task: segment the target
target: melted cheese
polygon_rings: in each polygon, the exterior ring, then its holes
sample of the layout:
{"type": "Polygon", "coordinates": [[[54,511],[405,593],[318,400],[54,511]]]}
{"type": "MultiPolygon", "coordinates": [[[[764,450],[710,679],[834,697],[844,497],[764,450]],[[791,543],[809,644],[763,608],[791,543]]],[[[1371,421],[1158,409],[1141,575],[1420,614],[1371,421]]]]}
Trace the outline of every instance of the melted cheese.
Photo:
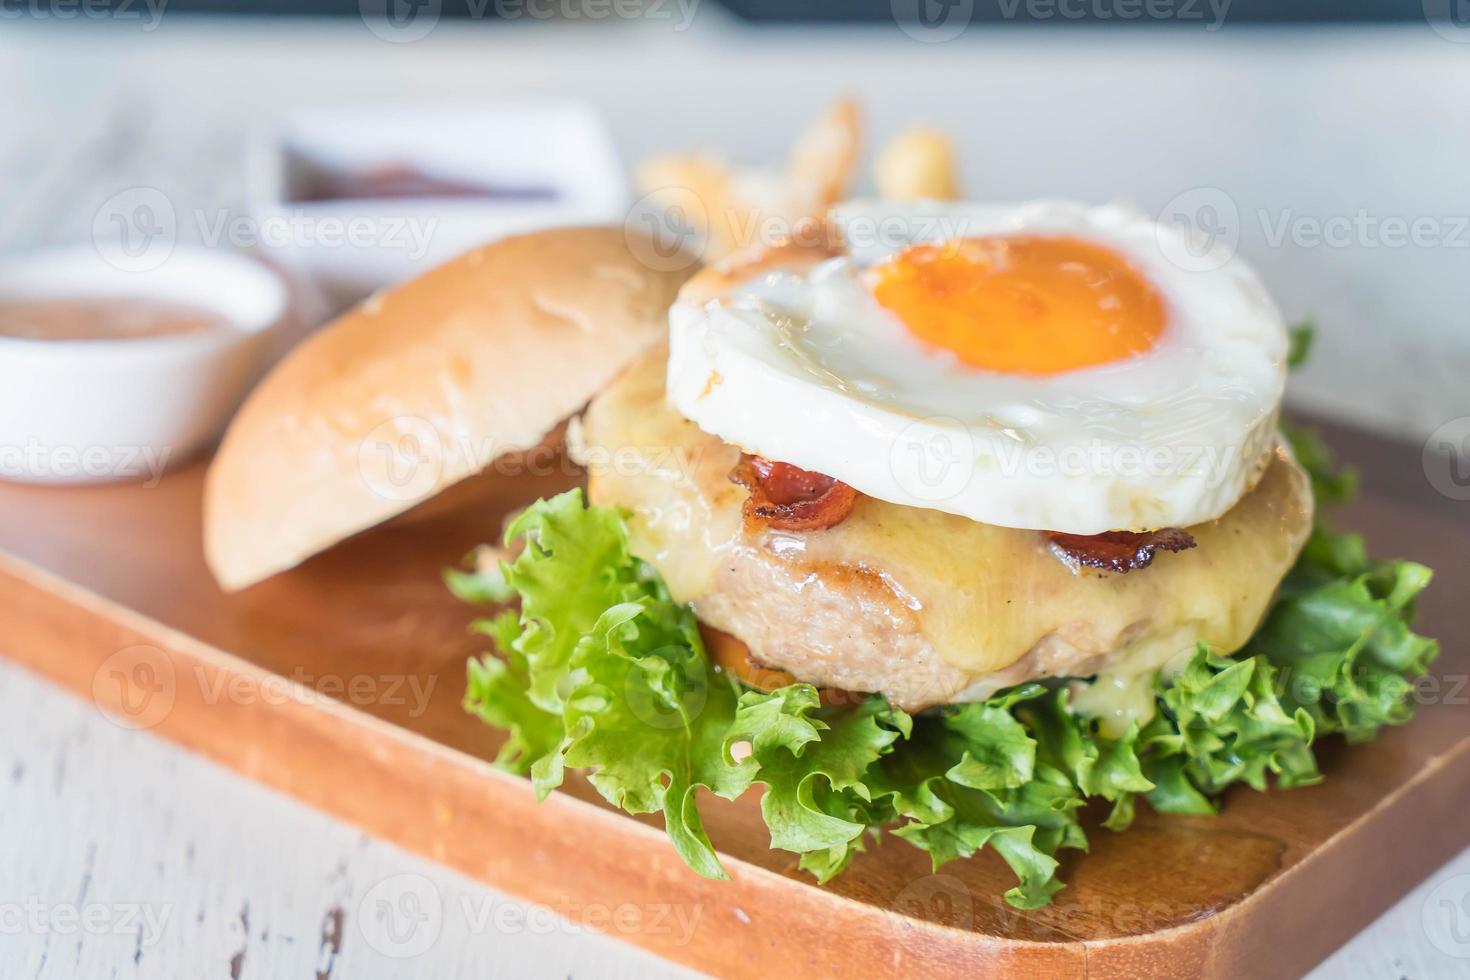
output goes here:
{"type": "MultiPolygon", "coordinates": [[[[1109,670],[1125,675],[1151,674],[1200,640],[1231,653],[1250,637],[1311,528],[1311,498],[1305,475],[1283,450],[1273,456],[1257,486],[1222,518],[1187,528],[1199,545],[1182,553],[1160,555],[1150,567],[1119,575],[1071,568],[1058,559],[1038,532],[982,524],[955,515],[861,498],[848,520],[826,531],[776,534],[744,529],[739,511],[746,492],[727,479],[741,451],[700,430],[665,404],[662,352],[635,366],[591,405],[585,418],[583,454],[589,463],[592,501],[629,508],[634,549],[658,568],[678,600],[695,602],[716,588],[720,562],[736,548],[763,548],[779,559],[814,570],[856,566],[880,576],[917,617],[922,631],[945,662],[977,678],[1012,665],[1031,652],[1039,661],[1027,676],[1066,674],[1045,663],[1048,638],[1075,655],[1106,657],[1109,670]]],[[[1101,715],[1132,710],[1106,706],[1101,693],[1090,695],[1101,715]]]]}
{"type": "Polygon", "coordinates": [[[1089,682],[1074,682],[1070,687],[1070,704],[1079,714],[1098,719],[1100,732],[1111,739],[1121,737],[1132,723],[1136,723],[1140,728],[1153,718],[1156,710],[1156,699],[1153,687],[1156,672],[1132,673],[1104,673],[1089,682]]]}

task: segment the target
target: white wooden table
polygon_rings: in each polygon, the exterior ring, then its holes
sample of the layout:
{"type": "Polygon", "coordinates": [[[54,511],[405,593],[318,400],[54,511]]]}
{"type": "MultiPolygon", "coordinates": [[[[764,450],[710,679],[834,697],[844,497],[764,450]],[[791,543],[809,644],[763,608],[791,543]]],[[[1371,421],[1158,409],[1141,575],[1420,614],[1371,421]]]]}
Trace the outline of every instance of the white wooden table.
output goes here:
{"type": "MultiPolygon", "coordinates": [[[[738,146],[746,157],[768,157],[833,91],[822,78],[864,95],[881,130],[922,116],[958,133],[973,192],[996,197],[1128,194],[1151,208],[1193,185],[1225,181],[1236,198],[1281,214],[1451,215],[1470,201],[1470,48],[1419,30],[1258,38],[1248,32],[1112,35],[1006,33],[943,45],[897,44],[883,31],[838,32],[813,43],[796,29],[732,37],[715,10],[699,8],[693,31],[650,25],[444,29],[419,44],[386,45],[356,25],[203,22],[166,16],[158,27],[6,21],[0,37],[0,248],[83,239],[102,200],[125,186],[159,186],[182,206],[210,210],[239,204],[242,134],[291,105],[533,92],[580,95],[601,106],[628,156],[697,142],[738,146]],[[1096,147],[1084,167],[1067,148],[1096,147]]],[[[639,977],[684,975],[630,947],[521,904],[218,769],[149,735],[118,729],[89,706],[0,661],[0,978],[639,977]]],[[[1382,250],[1362,241],[1327,250],[1261,242],[1269,227],[1246,224],[1241,239],[1291,314],[1318,312],[1326,327],[1319,361],[1297,389],[1300,401],[1414,438],[1470,410],[1462,380],[1470,370],[1468,249],[1382,250]]],[[[1470,851],[1465,852],[1318,969],[1318,978],[1470,977],[1470,851]]]]}

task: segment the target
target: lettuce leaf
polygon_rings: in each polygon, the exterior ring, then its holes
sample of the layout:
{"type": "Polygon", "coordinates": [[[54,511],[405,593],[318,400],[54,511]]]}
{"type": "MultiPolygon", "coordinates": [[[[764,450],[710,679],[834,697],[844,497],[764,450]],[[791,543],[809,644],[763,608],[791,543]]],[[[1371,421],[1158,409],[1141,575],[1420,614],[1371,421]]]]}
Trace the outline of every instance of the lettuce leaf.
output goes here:
{"type": "MultiPolygon", "coordinates": [[[[890,752],[895,741],[910,730],[909,716],[889,708],[881,699],[869,698],[855,708],[822,708],[816,688],[806,684],[795,684],[768,694],[749,690],[742,697],[726,742],[727,753],[735,744],[748,745],[757,780],[767,786],[760,805],[774,847],[799,853],[822,852],[838,867],[846,865],[865,830],[874,823],[874,799],[863,778],[876,761],[890,752]]],[[[835,874],[835,870],[818,871],[819,878],[835,874]]]]}
{"type": "Polygon", "coordinates": [[[1315,339],[1316,325],[1312,319],[1306,319],[1290,326],[1288,330],[1288,343],[1287,365],[1290,370],[1295,370],[1304,366],[1310,356],[1315,339]]]}
{"type": "MultiPolygon", "coordinates": [[[[540,799],[561,784],[566,766],[588,768],[590,782],[609,802],[631,813],[663,812],[666,828],[680,856],[696,871],[712,878],[725,876],[703,827],[696,800],[701,786],[732,800],[749,788],[756,766],[734,762],[723,749],[734,719],[738,693],[730,680],[710,670],[692,611],[673,602],[650,567],[628,554],[626,526],[615,511],[584,507],[579,489],[534,504],[507,529],[506,543],[526,542],[518,558],[501,566],[501,577],[521,598],[520,610],[477,625],[494,638],[505,659],[487,657],[471,662],[465,707],[488,723],[509,729],[510,737],[497,762],[529,774],[540,799]]],[[[460,596],[485,594],[481,582],[461,583],[460,596]]]]}
{"type": "MultiPolygon", "coordinates": [[[[1156,679],[1153,717],[1112,739],[1071,708],[1065,684],[1026,683],[978,703],[935,709],[913,718],[874,696],[850,707],[827,706],[812,685],[796,684],[770,692],[747,690],[709,665],[692,611],[674,602],[652,568],[629,552],[627,529],[617,511],[585,506],[578,490],[533,504],[508,530],[505,543],[525,547],[498,571],[446,573],[448,584],[466,601],[494,605],[513,592],[520,607],[474,624],[501,652],[470,662],[466,709],[509,734],[497,763],[530,776],[539,797],[561,784],[566,767],[587,769],[589,781],[609,802],[632,813],[662,812],[674,848],[696,872],[711,877],[725,876],[699,816],[700,789],[733,800],[758,782],[772,847],[797,853],[801,867],[824,882],[840,872],[883,830],[928,853],[935,867],[991,847],[1018,878],[1004,899],[1021,909],[1046,905],[1061,887],[1058,852],[1089,846],[1079,815],[1091,798],[1113,804],[1102,826],[1121,831],[1132,821],[1139,796],[1163,813],[1214,813],[1227,787],[1305,786],[1322,779],[1312,747],[1329,734],[1360,742],[1411,717],[1413,680],[1427,671],[1438,645],[1410,630],[1415,596],[1429,583],[1430,571],[1412,562],[1373,562],[1356,535],[1337,534],[1320,522],[1256,636],[1232,658],[1200,646],[1182,670],[1156,679]]],[[[1332,468],[1322,443],[1307,432],[1288,432],[1321,504],[1351,493],[1352,478],[1332,468]]]]}
{"type": "Polygon", "coordinates": [[[1076,813],[1086,802],[1069,774],[1054,763],[1061,751],[1045,731],[1028,725],[1016,707],[1039,697],[1049,700],[1063,696],[1038,684],[1026,684],[981,703],[958,706],[917,720],[910,740],[872,775],[873,794],[890,801],[900,824],[892,833],[929,854],[936,868],[953,859],[970,856],[987,845],[993,848],[1018,876],[1018,885],[1004,894],[1008,902],[1023,909],[1045,906],[1060,887],[1055,853],[1062,848],[1086,848],[1087,842],[1076,813]],[[1001,762],[999,747],[1010,747],[1009,762],[1001,762]]]}

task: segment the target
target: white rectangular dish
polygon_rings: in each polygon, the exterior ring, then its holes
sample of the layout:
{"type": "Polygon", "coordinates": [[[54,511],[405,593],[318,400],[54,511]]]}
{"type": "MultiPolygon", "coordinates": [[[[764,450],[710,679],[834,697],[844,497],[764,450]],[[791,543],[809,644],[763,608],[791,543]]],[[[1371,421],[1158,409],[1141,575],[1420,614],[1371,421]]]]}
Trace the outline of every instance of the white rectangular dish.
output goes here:
{"type": "Polygon", "coordinates": [[[318,281],[339,301],[349,301],[420,273],[476,245],[516,232],[573,224],[622,222],[629,202],[627,179],[604,124],[590,107],[571,100],[521,100],[496,104],[404,105],[382,108],[314,109],[289,114],[271,131],[258,133],[252,141],[246,167],[247,204],[260,229],[259,240],[283,262],[318,281]],[[412,192],[380,196],[320,192],[323,178],[370,189],[374,180],[391,182],[396,178],[425,182],[412,192]]]}

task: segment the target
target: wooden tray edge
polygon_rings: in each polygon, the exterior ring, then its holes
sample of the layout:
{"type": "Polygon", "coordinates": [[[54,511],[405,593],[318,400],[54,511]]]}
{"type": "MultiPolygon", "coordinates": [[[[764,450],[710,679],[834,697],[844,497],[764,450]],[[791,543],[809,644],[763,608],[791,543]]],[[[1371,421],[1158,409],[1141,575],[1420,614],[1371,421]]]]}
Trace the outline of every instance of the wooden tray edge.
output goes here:
{"type": "Polygon", "coordinates": [[[710,882],[685,870],[658,830],[562,793],[536,804],[526,782],[471,756],[315,692],[0,551],[0,609],[13,624],[0,653],[105,711],[118,708],[93,685],[99,669],[119,651],[140,645],[156,649],[174,670],[211,675],[210,691],[222,682],[256,692],[266,679],[298,688],[302,696],[279,703],[257,696],[210,701],[204,684],[177,684],[173,709],[150,730],[200,755],[399,846],[531,902],[566,910],[633,905],[650,917],[673,899],[703,911],[691,942],[651,927],[609,933],[679,963],[729,976],[862,974],[878,967],[924,976],[949,974],[959,968],[1009,975],[1074,977],[1292,975],[1312,967],[1470,841],[1470,823],[1406,857],[1366,848],[1385,861],[1371,890],[1350,887],[1361,869],[1334,856],[1350,835],[1389,835],[1453,810],[1454,802],[1470,796],[1470,765],[1461,765],[1455,779],[1439,778],[1470,753],[1468,737],[1318,850],[1267,880],[1255,893],[1214,915],[1157,932],[1103,940],[1044,942],[1006,939],[911,919],[722,855],[732,881],[710,882]],[[1290,905],[1333,895],[1333,928],[1304,933],[1265,905],[1266,890],[1287,889],[1290,905]],[[579,863],[558,858],[557,832],[581,839],[594,835],[602,847],[579,850],[579,863]],[[759,921],[750,910],[781,908],[780,921],[759,921]],[[516,841],[514,849],[494,846],[501,834],[516,841]],[[243,729],[258,735],[250,743],[232,736],[243,729]],[[791,934],[792,942],[776,942],[772,931],[791,934]]]}

